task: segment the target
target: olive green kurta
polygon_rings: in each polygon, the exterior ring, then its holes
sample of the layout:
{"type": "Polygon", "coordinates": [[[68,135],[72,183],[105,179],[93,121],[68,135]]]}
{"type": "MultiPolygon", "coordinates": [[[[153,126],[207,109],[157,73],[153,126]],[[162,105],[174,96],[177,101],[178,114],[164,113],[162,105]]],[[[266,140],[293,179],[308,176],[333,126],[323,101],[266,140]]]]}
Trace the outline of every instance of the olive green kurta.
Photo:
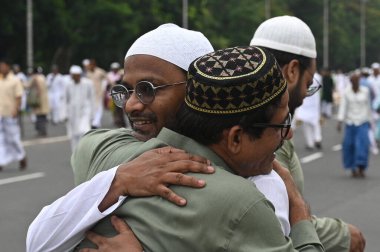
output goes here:
{"type": "MultiPolygon", "coordinates": [[[[319,238],[321,242],[327,251],[336,252],[348,252],[350,247],[350,235],[347,224],[340,219],[330,218],[320,218],[314,216],[312,220],[316,230],[319,238]]],[[[276,152],[276,159],[285,167],[289,169],[294,180],[299,190],[303,195],[304,185],[304,177],[302,168],[298,157],[295,151],[293,142],[292,140],[284,141],[284,145],[276,152]]]]}
{"type": "MultiPolygon", "coordinates": [[[[72,162],[77,184],[89,179],[102,170],[108,169],[137,156],[148,150],[168,144],[195,154],[200,154],[211,160],[217,171],[213,174],[192,174],[195,176],[207,180],[207,187],[200,189],[194,189],[186,187],[172,186],[173,190],[187,199],[188,203],[186,207],[179,207],[158,196],[153,197],[137,198],[128,197],[124,204],[114,213],[125,218],[142,244],[145,252],[154,251],[172,252],[217,251],[293,251],[294,247],[302,251],[323,251],[311,221],[302,221],[293,226],[291,235],[293,242],[284,236],[279,222],[274,212],[272,204],[262,195],[252,183],[241,177],[234,175],[224,162],[210,149],[167,129],[163,129],[157,138],[145,142],[137,142],[125,128],[117,130],[104,130],[92,131],[83,138],[72,158],[72,162]]],[[[107,218],[95,226],[93,231],[107,236],[116,234],[107,218]]],[[[81,246],[89,246],[89,241],[82,242],[81,246]]]]}

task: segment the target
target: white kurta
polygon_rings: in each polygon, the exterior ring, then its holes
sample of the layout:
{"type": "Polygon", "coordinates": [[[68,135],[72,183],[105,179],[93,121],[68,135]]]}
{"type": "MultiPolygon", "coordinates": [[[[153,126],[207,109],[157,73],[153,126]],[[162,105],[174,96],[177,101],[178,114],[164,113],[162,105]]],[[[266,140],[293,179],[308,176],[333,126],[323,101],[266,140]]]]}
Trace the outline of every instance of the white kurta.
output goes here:
{"type": "MultiPolygon", "coordinates": [[[[307,122],[314,125],[319,124],[320,118],[320,100],[321,100],[319,92],[318,92],[313,95],[308,97],[307,97],[303,100],[303,104],[298,108],[297,107],[295,118],[304,122],[307,122]]],[[[321,77],[319,74],[315,74],[314,77],[317,80],[321,83],[321,77]]],[[[313,82],[312,86],[317,85],[317,84],[313,82]]]]}
{"type": "Polygon", "coordinates": [[[64,79],[62,75],[58,73],[56,74],[51,73],[47,75],[46,82],[48,90],[49,106],[50,104],[51,114],[51,120],[55,123],[57,123],[61,121],[60,110],[61,105],[62,107],[62,100],[61,98],[64,91],[64,79]]]}
{"type": "MultiPolygon", "coordinates": [[[[104,198],[110,187],[115,175],[117,167],[111,169],[100,173],[90,180],[77,186],[67,194],[54,202],[50,205],[44,207],[36,218],[31,224],[28,230],[26,243],[27,248],[27,252],[52,251],[67,251],[75,247],[85,236],[85,232],[100,220],[113,212],[123,201],[126,197],[119,197],[119,201],[103,212],[99,211],[98,206],[104,198]]],[[[271,172],[270,174],[257,176],[248,178],[251,182],[255,183],[257,188],[271,201],[275,208],[275,212],[283,228],[284,234],[289,235],[290,229],[290,225],[288,220],[289,210],[288,195],[284,183],[277,173],[271,172]]]]}
{"type": "Polygon", "coordinates": [[[93,117],[94,99],[94,89],[93,85],[89,79],[82,77],[79,83],[76,84],[71,78],[67,83],[65,88],[66,90],[65,94],[67,113],[67,133],[69,137],[73,140],[74,139],[79,140],[78,138],[91,129],[91,122],[93,117]]]}

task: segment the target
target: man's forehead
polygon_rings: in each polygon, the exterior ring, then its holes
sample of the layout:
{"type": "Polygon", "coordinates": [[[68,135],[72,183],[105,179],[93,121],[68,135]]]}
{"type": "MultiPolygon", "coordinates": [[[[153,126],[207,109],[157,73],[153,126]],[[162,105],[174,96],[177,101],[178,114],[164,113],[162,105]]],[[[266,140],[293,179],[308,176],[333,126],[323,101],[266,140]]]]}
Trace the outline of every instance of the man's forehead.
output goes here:
{"type": "Polygon", "coordinates": [[[133,82],[137,82],[143,80],[147,80],[153,82],[153,84],[156,82],[164,82],[169,79],[173,76],[180,76],[183,80],[186,76],[186,72],[177,66],[167,61],[154,56],[140,54],[142,55],[136,55],[130,56],[125,59],[124,66],[124,72],[123,81],[131,85],[133,82]]]}

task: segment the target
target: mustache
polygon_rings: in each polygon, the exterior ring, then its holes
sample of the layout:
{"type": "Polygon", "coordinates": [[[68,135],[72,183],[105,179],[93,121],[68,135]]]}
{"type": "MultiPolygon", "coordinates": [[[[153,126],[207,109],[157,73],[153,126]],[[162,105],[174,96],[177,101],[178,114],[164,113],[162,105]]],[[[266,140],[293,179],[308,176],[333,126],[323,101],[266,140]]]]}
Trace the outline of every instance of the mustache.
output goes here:
{"type": "Polygon", "coordinates": [[[128,119],[132,122],[134,121],[141,120],[145,120],[153,122],[156,122],[158,119],[156,114],[154,113],[148,113],[132,112],[131,114],[127,114],[128,119]]]}

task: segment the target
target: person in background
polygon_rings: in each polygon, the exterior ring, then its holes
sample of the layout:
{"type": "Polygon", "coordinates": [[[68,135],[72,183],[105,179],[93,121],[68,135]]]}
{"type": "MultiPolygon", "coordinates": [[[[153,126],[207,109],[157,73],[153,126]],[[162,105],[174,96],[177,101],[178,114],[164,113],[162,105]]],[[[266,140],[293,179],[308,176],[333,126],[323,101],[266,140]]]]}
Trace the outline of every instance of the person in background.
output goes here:
{"type": "Polygon", "coordinates": [[[117,127],[125,127],[127,126],[126,121],[124,117],[124,113],[123,109],[115,105],[112,100],[110,94],[112,87],[118,84],[121,84],[122,79],[123,75],[123,71],[121,68],[120,64],[117,62],[113,62],[110,66],[110,70],[107,74],[108,85],[107,86],[105,103],[111,111],[113,116],[114,124],[117,127]]]}
{"type": "MultiPolygon", "coordinates": [[[[368,88],[370,93],[370,99],[371,109],[376,96],[374,88],[371,83],[370,76],[370,69],[366,67],[362,67],[364,68],[361,68],[359,83],[360,86],[363,86],[368,88]]],[[[375,136],[376,128],[375,117],[376,119],[376,111],[372,108],[371,113],[372,117],[371,118],[369,130],[368,135],[369,133],[370,148],[371,152],[376,155],[379,152],[375,136]]]]}
{"type": "Polygon", "coordinates": [[[92,82],[94,86],[95,94],[94,113],[93,120],[91,126],[94,129],[99,128],[101,125],[101,121],[103,113],[104,107],[103,100],[105,95],[107,83],[107,75],[106,71],[101,68],[98,67],[95,59],[90,59],[89,66],[88,64],[88,68],[86,71],[86,77],[90,79],[92,82]]]}
{"type": "MultiPolygon", "coordinates": [[[[372,70],[372,74],[368,78],[374,94],[372,107],[372,111],[373,121],[372,126],[371,126],[374,132],[376,143],[378,147],[380,144],[380,64],[376,62],[374,62],[371,66],[372,70]]],[[[374,154],[378,154],[379,153],[374,152],[374,148],[371,149],[374,154]]]]}
{"type": "MultiPolygon", "coordinates": [[[[16,64],[13,64],[12,67],[13,72],[17,78],[18,77],[20,79],[24,87],[24,90],[26,90],[28,81],[27,77],[21,70],[21,69],[20,65],[16,64]]],[[[22,97],[21,106],[21,111],[25,111],[26,109],[26,92],[24,92],[22,97]]]]}
{"type": "Polygon", "coordinates": [[[360,73],[353,73],[350,79],[351,81],[351,86],[347,87],[341,101],[337,117],[338,122],[337,129],[340,133],[343,122],[345,126],[344,132],[342,152],[343,165],[345,169],[351,173],[352,177],[365,177],[365,172],[368,166],[370,141],[368,134],[371,118],[371,111],[370,92],[368,87],[359,85],[360,77],[360,73]]]}
{"type": "MultiPolygon", "coordinates": [[[[302,126],[304,136],[306,143],[306,149],[311,151],[315,149],[320,150],[322,147],[322,136],[320,116],[321,116],[320,109],[321,111],[320,102],[320,95],[318,91],[313,95],[305,98],[302,105],[296,109],[295,115],[295,119],[302,122],[302,126]]],[[[317,71],[313,78],[313,83],[310,88],[317,87],[321,82],[321,76],[317,71]]]]}
{"type": "Polygon", "coordinates": [[[24,90],[23,86],[19,78],[14,75],[10,68],[10,62],[5,59],[0,59],[0,172],[4,166],[14,161],[18,161],[20,170],[25,170],[27,167],[27,159],[25,151],[21,141],[21,136],[20,127],[18,123],[18,115],[20,111],[21,98],[23,94],[24,90]]]}
{"type": "Polygon", "coordinates": [[[48,90],[48,94],[50,109],[50,113],[49,117],[51,121],[53,124],[57,124],[61,122],[60,109],[61,106],[63,106],[61,103],[62,99],[61,98],[64,91],[64,83],[63,85],[64,80],[63,77],[59,71],[59,67],[56,65],[52,65],[51,69],[51,73],[48,74],[46,80],[48,90]]]}
{"type": "MultiPolygon", "coordinates": [[[[35,92],[38,97],[38,102],[31,105],[32,113],[36,116],[35,127],[37,132],[37,136],[46,137],[47,135],[47,121],[48,123],[47,117],[50,111],[49,101],[48,96],[48,90],[45,77],[42,72],[42,68],[38,67],[34,69],[33,73],[30,77],[28,87],[30,92],[35,92]]],[[[28,96],[28,100],[32,97],[28,96]]]]}
{"type": "Polygon", "coordinates": [[[331,118],[333,111],[333,98],[334,84],[330,69],[326,68],[323,68],[321,72],[322,78],[322,87],[321,108],[321,112],[324,119],[328,119],[331,118]]]}
{"type": "Polygon", "coordinates": [[[71,148],[73,152],[80,139],[85,133],[91,129],[91,124],[93,116],[93,105],[95,97],[94,87],[92,82],[88,78],[82,77],[82,70],[80,66],[74,65],[70,67],[70,73],[71,77],[65,85],[65,94],[67,113],[67,133],[71,141],[71,148]]]}

